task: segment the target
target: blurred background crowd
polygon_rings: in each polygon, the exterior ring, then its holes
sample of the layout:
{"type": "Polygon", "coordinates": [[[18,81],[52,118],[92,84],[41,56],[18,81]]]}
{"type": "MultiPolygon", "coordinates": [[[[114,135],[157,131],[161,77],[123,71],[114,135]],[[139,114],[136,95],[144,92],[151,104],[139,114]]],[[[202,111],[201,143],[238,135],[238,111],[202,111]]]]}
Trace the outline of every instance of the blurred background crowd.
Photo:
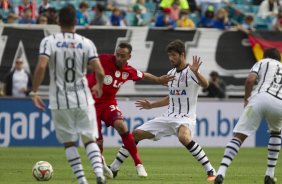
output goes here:
{"type": "Polygon", "coordinates": [[[174,28],[178,27],[183,28],[216,28],[224,30],[237,29],[241,30],[247,33],[257,30],[271,30],[282,31],[282,0],[96,0],[98,1],[90,0],[85,1],[73,0],[0,0],[0,24],[57,24],[57,14],[59,9],[67,4],[73,5],[77,10],[77,25],[86,27],[91,25],[100,26],[141,26],[174,28]]]}

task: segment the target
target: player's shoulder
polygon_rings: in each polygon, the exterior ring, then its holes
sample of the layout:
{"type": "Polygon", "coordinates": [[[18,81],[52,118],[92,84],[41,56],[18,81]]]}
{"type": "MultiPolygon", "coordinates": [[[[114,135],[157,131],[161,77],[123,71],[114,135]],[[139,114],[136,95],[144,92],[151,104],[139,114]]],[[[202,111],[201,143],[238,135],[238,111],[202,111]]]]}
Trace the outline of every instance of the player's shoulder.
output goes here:
{"type": "Polygon", "coordinates": [[[115,60],[115,55],[114,54],[110,54],[102,53],[103,54],[99,54],[99,58],[101,61],[108,62],[114,62],[115,60]]]}

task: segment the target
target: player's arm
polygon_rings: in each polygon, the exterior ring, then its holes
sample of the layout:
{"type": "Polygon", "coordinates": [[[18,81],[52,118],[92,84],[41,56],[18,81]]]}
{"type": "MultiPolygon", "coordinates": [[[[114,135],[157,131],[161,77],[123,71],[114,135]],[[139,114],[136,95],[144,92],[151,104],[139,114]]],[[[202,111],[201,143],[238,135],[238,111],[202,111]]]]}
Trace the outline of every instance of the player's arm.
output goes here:
{"type": "Polygon", "coordinates": [[[38,63],[34,72],[32,86],[32,91],[30,92],[30,96],[32,96],[32,99],[36,107],[43,111],[45,106],[44,102],[42,100],[37,94],[38,89],[43,80],[48,63],[49,59],[50,58],[44,55],[41,55],[40,54],[38,63]]]}
{"type": "Polygon", "coordinates": [[[193,72],[197,79],[200,86],[204,87],[202,88],[207,88],[209,86],[209,82],[208,81],[203,75],[199,73],[199,67],[201,66],[202,62],[201,60],[200,62],[200,57],[196,56],[193,56],[193,60],[192,64],[189,64],[189,66],[192,72],[193,72]]]}
{"type": "Polygon", "coordinates": [[[157,101],[152,102],[147,100],[148,99],[141,100],[137,100],[135,103],[136,107],[139,107],[139,109],[149,109],[161,107],[166,106],[169,104],[169,96],[167,96],[157,101]]]}
{"type": "Polygon", "coordinates": [[[251,93],[256,82],[257,78],[257,74],[252,72],[250,73],[249,74],[245,82],[245,89],[244,104],[244,108],[248,103],[248,99],[251,95],[251,93]]]}
{"type": "Polygon", "coordinates": [[[100,97],[102,94],[102,90],[104,78],[105,72],[104,74],[104,70],[100,62],[99,58],[94,58],[96,59],[92,59],[89,64],[90,64],[90,65],[93,70],[94,73],[95,71],[96,79],[96,83],[91,90],[92,90],[92,92],[96,97],[100,97]]]}
{"type": "Polygon", "coordinates": [[[168,82],[173,80],[174,78],[174,76],[164,75],[163,75],[159,77],[156,76],[152,74],[148,73],[146,73],[145,71],[143,80],[152,81],[156,83],[162,84],[163,85],[167,85],[168,82]]]}

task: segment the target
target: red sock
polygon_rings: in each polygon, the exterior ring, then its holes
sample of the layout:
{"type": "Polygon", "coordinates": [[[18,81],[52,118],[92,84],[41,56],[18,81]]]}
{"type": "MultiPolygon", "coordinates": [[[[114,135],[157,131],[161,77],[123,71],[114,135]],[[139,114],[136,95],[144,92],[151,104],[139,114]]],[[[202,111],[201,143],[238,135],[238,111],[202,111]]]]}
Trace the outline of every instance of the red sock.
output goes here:
{"type": "Polygon", "coordinates": [[[134,139],[133,135],[130,133],[128,132],[122,135],[121,136],[123,143],[126,149],[127,149],[134,161],[136,166],[139,164],[143,164],[142,163],[140,159],[136,145],[134,139]]]}

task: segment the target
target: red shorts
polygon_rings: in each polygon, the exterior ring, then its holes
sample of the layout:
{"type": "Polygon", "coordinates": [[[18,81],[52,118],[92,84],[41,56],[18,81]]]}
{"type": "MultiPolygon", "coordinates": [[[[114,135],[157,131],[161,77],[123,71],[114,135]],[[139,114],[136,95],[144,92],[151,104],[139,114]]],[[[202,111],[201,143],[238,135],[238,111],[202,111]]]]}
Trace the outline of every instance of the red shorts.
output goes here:
{"type": "Polygon", "coordinates": [[[122,113],[119,109],[116,104],[106,104],[108,105],[101,104],[97,104],[95,105],[97,116],[97,120],[99,136],[97,140],[103,140],[102,131],[102,122],[103,120],[106,126],[106,127],[113,126],[114,126],[114,122],[117,120],[124,120],[122,113]]]}

